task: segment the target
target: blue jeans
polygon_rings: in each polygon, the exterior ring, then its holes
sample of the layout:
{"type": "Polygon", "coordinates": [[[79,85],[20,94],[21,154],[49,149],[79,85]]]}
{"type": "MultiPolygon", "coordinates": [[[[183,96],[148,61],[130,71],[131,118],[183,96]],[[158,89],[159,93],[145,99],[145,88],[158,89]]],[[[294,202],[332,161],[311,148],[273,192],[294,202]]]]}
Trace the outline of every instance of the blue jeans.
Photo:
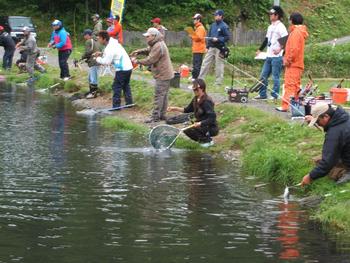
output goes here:
{"type": "Polygon", "coordinates": [[[283,58],[281,57],[268,57],[265,62],[263,66],[262,72],[260,77],[265,86],[261,88],[259,93],[260,97],[265,98],[267,97],[268,77],[269,78],[272,73],[273,84],[273,88],[271,94],[272,97],[277,98],[279,93],[280,87],[280,76],[282,69],[283,62],[283,58]]]}
{"type": "Polygon", "coordinates": [[[89,80],[89,84],[98,85],[98,71],[99,67],[97,66],[93,66],[89,68],[89,74],[88,76],[89,80]]]}

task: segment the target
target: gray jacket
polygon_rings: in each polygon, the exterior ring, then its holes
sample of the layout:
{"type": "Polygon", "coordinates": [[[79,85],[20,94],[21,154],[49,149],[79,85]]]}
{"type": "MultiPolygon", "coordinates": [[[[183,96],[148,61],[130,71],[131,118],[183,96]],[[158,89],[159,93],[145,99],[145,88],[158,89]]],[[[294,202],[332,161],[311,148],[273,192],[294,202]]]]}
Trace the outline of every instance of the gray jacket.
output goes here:
{"type": "Polygon", "coordinates": [[[92,35],[93,39],[97,40],[97,37],[98,33],[102,30],[102,21],[100,20],[98,20],[95,24],[94,26],[92,35]]]}
{"type": "Polygon", "coordinates": [[[37,54],[39,53],[39,49],[38,49],[36,40],[32,34],[29,34],[29,36],[24,38],[21,43],[22,48],[28,55],[32,55],[37,54]]]}

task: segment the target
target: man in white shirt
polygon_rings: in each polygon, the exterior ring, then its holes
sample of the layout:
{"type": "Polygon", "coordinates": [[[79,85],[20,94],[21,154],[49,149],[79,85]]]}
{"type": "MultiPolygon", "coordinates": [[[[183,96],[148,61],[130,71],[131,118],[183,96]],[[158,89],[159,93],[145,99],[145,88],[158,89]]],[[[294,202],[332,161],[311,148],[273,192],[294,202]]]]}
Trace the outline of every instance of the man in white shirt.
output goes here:
{"type": "Polygon", "coordinates": [[[108,31],[100,31],[98,34],[98,40],[100,44],[106,46],[104,50],[103,55],[100,53],[96,54],[96,62],[102,65],[113,65],[116,71],[114,81],[112,85],[113,93],[113,108],[121,107],[121,91],[123,91],[125,98],[125,105],[129,105],[133,104],[132,96],[130,86],[130,80],[132,72],[133,67],[130,58],[124,48],[119,44],[117,40],[109,36],[108,31]]]}
{"type": "Polygon", "coordinates": [[[271,23],[267,31],[266,38],[257,52],[257,55],[267,47],[267,57],[265,62],[263,66],[262,72],[260,78],[264,84],[259,92],[259,96],[254,99],[261,100],[267,99],[267,95],[268,79],[272,73],[273,84],[273,88],[271,92],[272,99],[277,99],[279,94],[280,84],[280,75],[282,70],[283,62],[283,48],[284,48],[278,40],[282,38],[286,38],[288,36],[288,32],[285,26],[281,21],[284,15],[282,8],[278,6],[273,6],[269,13],[271,23]]]}

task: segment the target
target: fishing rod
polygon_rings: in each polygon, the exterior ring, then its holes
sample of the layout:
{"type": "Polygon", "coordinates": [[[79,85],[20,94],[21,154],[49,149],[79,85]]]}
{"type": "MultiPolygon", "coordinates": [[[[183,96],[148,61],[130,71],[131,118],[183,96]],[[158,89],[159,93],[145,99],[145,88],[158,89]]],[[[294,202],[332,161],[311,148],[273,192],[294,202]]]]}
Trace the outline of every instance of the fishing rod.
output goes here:
{"type": "MultiPolygon", "coordinates": [[[[256,78],[256,77],[249,73],[240,69],[236,66],[232,64],[224,59],[220,58],[221,59],[228,65],[232,67],[233,67],[233,69],[238,71],[251,78],[256,81],[260,84],[264,86],[270,91],[272,92],[273,90],[264,84],[261,80],[256,78]]],[[[278,98],[282,100],[288,104],[291,107],[303,116],[305,116],[305,113],[303,112],[298,108],[292,104],[291,105],[290,101],[289,101],[278,94],[276,94],[278,98]]]]}

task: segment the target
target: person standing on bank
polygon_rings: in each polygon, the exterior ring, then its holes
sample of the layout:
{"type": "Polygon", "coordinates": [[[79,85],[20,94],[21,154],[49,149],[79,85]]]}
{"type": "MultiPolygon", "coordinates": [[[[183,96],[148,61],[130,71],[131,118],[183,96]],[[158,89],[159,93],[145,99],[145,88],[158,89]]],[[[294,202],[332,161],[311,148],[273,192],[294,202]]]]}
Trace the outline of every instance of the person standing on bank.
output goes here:
{"type": "Polygon", "coordinates": [[[103,29],[102,24],[102,22],[99,15],[98,14],[94,14],[91,18],[92,18],[94,25],[92,36],[93,39],[97,41],[97,37],[99,32],[103,29]]]}
{"type": "Polygon", "coordinates": [[[283,61],[285,68],[285,74],[284,93],[281,106],[276,108],[276,111],[287,112],[290,104],[290,97],[294,97],[294,100],[297,101],[301,83],[301,79],[304,69],[304,56],[305,42],[308,36],[307,28],[303,23],[303,16],[299,13],[292,13],[289,18],[291,25],[289,29],[290,33],[286,44],[285,53],[283,61]]]}
{"type": "Polygon", "coordinates": [[[60,71],[60,78],[66,81],[70,79],[69,67],[67,62],[70,55],[72,51],[72,45],[69,33],[67,32],[63,26],[62,22],[59,20],[55,20],[52,24],[53,30],[50,41],[47,47],[56,48],[58,49],[58,56],[60,71]]]}
{"type": "Polygon", "coordinates": [[[23,40],[18,43],[17,42],[16,48],[18,48],[25,52],[27,56],[26,61],[26,69],[29,74],[30,78],[29,81],[33,81],[34,79],[34,69],[38,55],[39,51],[35,37],[31,34],[29,27],[24,27],[23,30],[24,37],[23,40]]]}
{"type": "Polygon", "coordinates": [[[16,45],[14,41],[9,33],[5,31],[3,26],[0,26],[0,46],[3,46],[5,51],[3,57],[3,69],[8,70],[10,70],[12,66],[12,63],[14,54],[16,47],[15,48],[16,45]]]}
{"type": "Polygon", "coordinates": [[[284,15],[282,8],[278,6],[273,6],[269,13],[270,21],[271,23],[267,31],[266,37],[256,54],[257,55],[267,47],[267,57],[263,66],[260,78],[264,85],[262,87],[259,92],[259,96],[255,97],[254,99],[262,100],[267,99],[268,79],[272,73],[273,84],[273,88],[271,94],[272,98],[276,100],[279,96],[280,84],[280,77],[282,69],[283,63],[283,48],[277,39],[285,38],[288,34],[287,29],[281,21],[284,15]]]}
{"type": "Polygon", "coordinates": [[[201,79],[197,79],[193,81],[193,86],[192,88],[195,96],[194,97],[187,107],[183,108],[179,107],[169,107],[168,111],[172,112],[176,112],[189,113],[194,112],[195,119],[194,127],[186,130],[184,132],[187,136],[193,140],[198,142],[204,147],[208,147],[214,144],[211,137],[217,135],[219,131],[218,125],[216,119],[216,114],[214,110],[214,103],[212,99],[207,95],[206,90],[206,86],[205,82],[201,79]]]}
{"type": "Polygon", "coordinates": [[[108,31],[109,35],[114,38],[117,39],[120,44],[123,45],[123,33],[122,26],[120,22],[120,16],[118,15],[116,15],[114,20],[112,20],[113,24],[112,30],[108,31]]]}
{"type": "Polygon", "coordinates": [[[151,21],[152,24],[153,22],[153,27],[159,30],[159,31],[163,36],[165,40],[165,36],[167,28],[164,27],[161,23],[161,19],[157,17],[155,19],[154,17],[151,21]]]}
{"type": "Polygon", "coordinates": [[[192,44],[193,62],[192,75],[192,79],[197,79],[199,75],[201,67],[204,54],[206,51],[206,42],[205,44],[206,31],[202,23],[202,16],[199,14],[195,14],[193,17],[193,21],[195,29],[195,31],[190,36],[192,39],[192,44]]]}
{"type": "Polygon", "coordinates": [[[209,31],[207,45],[208,51],[204,58],[198,78],[204,79],[209,72],[211,65],[215,62],[215,66],[216,78],[215,85],[222,85],[224,76],[224,62],[220,55],[220,49],[229,41],[230,37],[230,33],[228,25],[223,21],[224,15],[224,10],[218,10],[214,13],[215,21],[211,26],[209,31]]]}
{"type": "Polygon", "coordinates": [[[158,122],[162,120],[166,120],[166,114],[168,102],[168,94],[170,86],[170,81],[174,76],[174,72],[169,53],[168,49],[163,39],[163,35],[155,28],[149,28],[146,33],[142,34],[146,37],[146,40],[149,46],[148,48],[136,50],[131,53],[132,57],[140,55],[147,55],[147,57],[143,59],[134,59],[135,63],[147,66],[151,66],[151,71],[156,82],[155,87],[154,106],[151,118],[144,122],[147,123],[158,122]]]}
{"type": "Polygon", "coordinates": [[[325,134],[325,138],[322,150],[322,158],[318,161],[316,166],[309,174],[305,175],[301,182],[302,186],[307,185],[318,179],[327,175],[328,174],[338,184],[346,183],[350,181],[350,116],[343,108],[339,106],[335,109],[327,104],[317,104],[311,108],[311,115],[305,116],[306,121],[308,121],[310,127],[316,125],[323,127],[325,134]]]}
{"type": "Polygon", "coordinates": [[[81,58],[81,60],[86,60],[87,63],[89,68],[89,72],[88,76],[89,82],[89,91],[86,95],[87,100],[88,99],[94,98],[97,96],[98,88],[98,68],[99,70],[98,64],[92,55],[97,52],[101,52],[101,46],[98,41],[94,40],[93,37],[93,31],[89,29],[87,29],[83,32],[83,36],[86,42],[85,43],[85,51],[81,58]]]}
{"type": "Polygon", "coordinates": [[[132,93],[131,94],[130,81],[133,67],[130,59],[127,53],[120,43],[119,45],[117,40],[109,36],[108,31],[100,31],[98,35],[98,40],[100,44],[105,46],[103,54],[100,52],[95,53],[96,58],[96,62],[103,65],[113,65],[116,71],[114,81],[112,85],[113,93],[113,108],[121,107],[121,92],[123,91],[125,98],[125,105],[129,105],[133,104],[132,93]]]}

